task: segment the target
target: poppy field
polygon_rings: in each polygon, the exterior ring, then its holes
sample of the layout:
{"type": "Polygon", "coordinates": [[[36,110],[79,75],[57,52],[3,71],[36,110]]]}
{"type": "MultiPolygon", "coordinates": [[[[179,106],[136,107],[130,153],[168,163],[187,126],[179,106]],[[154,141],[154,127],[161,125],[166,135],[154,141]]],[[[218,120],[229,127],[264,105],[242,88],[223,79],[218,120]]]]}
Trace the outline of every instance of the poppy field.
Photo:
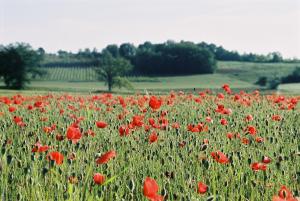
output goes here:
{"type": "Polygon", "coordinates": [[[0,191],[2,200],[73,200],[132,201],[192,200],[250,200],[296,201],[300,193],[300,117],[298,101],[300,96],[278,95],[260,95],[260,91],[232,92],[229,85],[223,84],[220,94],[208,90],[191,93],[175,91],[162,95],[141,94],[127,95],[104,94],[86,95],[60,94],[0,96],[0,191]]]}

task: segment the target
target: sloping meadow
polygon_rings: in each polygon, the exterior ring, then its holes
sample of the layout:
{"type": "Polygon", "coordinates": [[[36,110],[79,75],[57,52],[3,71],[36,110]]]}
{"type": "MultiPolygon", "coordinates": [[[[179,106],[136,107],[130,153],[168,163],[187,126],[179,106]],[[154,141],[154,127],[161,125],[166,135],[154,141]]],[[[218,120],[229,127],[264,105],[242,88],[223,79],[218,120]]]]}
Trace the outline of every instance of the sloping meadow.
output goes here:
{"type": "Polygon", "coordinates": [[[192,94],[181,92],[171,92],[163,96],[139,95],[120,96],[109,94],[82,96],[66,94],[53,94],[37,96],[27,96],[17,95],[8,97],[0,96],[0,181],[1,198],[7,200],[158,200],[292,200],[299,196],[300,170],[300,127],[299,108],[298,103],[300,96],[260,95],[259,91],[232,93],[228,85],[223,85],[224,92],[216,94],[208,90],[192,94]]]}

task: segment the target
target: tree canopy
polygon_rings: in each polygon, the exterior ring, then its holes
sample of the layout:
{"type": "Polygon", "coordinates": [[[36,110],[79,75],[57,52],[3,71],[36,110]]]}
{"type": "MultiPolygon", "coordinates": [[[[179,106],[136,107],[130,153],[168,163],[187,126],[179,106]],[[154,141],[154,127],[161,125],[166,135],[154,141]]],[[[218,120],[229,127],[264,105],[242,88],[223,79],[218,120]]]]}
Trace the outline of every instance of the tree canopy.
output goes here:
{"type": "Polygon", "coordinates": [[[31,46],[27,44],[23,43],[19,43],[15,44],[11,44],[7,46],[0,46],[0,77],[3,77],[5,84],[8,88],[20,89],[24,87],[26,83],[30,82],[30,76],[34,76],[41,75],[44,73],[42,70],[37,68],[39,64],[43,57],[43,52],[41,49],[38,51],[33,50],[31,46]]]}
{"type": "Polygon", "coordinates": [[[177,75],[190,74],[213,73],[216,69],[216,61],[214,55],[208,50],[204,48],[199,47],[193,43],[189,42],[184,42],[176,43],[171,41],[165,42],[167,43],[153,45],[149,42],[145,43],[139,47],[134,62],[135,66],[134,71],[138,73],[150,75],[177,75]]]}
{"type": "Polygon", "coordinates": [[[104,80],[108,87],[109,92],[110,90],[111,92],[113,87],[117,87],[122,88],[120,87],[130,88],[132,87],[129,81],[125,78],[124,77],[127,73],[131,71],[132,67],[132,66],[129,61],[123,58],[119,57],[113,57],[111,53],[109,51],[105,50],[104,50],[100,59],[97,67],[96,68],[96,72],[99,76],[99,80],[104,80]]]}

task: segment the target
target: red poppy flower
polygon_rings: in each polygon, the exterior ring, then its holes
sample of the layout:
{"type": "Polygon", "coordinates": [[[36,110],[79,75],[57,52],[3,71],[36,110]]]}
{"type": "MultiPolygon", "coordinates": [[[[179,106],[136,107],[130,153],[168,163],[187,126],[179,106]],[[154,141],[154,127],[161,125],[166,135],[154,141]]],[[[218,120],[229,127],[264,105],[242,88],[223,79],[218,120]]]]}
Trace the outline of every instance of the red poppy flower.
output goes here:
{"type": "Polygon", "coordinates": [[[87,136],[91,136],[94,137],[95,136],[95,132],[93,130],[89,129],[85,132],[86,137],[87,136]]]}
{"type": "Polygon", "coordinates": [[[273,115],[272,118],[272,120],[276,121],[280,121],[281,120],[281,116],[279,115],[273,115]]]}
{"type": "Polygon", "coordinates": [[[47,134],[52,132],[52,128],[47,126],[43,128],[44,132],[47,133],[47,134]]]}
{"type": "Polygon", "coordinates": [[[155,96],[151,96],[149,102],[149,106],[154,110],[156,110],[160,108],[162,104],[162,99],[159,99],[155,96]]]}
{"type": "Polygon", "coordinates": [[[260,168],[259,166],[260,170],[265,171],[266,171],[267,167],[267,165],[263,163],[260,163],[260,168]]]}
{"type": "Polygon", "coordinates": [[[218,152],[212,152],[211,155],[213,158],[215,160],[219,163],[224,164],[229,163],[229,160],[225,154],[220,151],[216,151],[218,152]]]}
{"type": "Polygon", "coordinates": [[[123,125],[119,128],[119,132],[120,136],[122,136],[126,135],[127,136],[128,135],[130,131],[129,128],[123,125]]]}
{"type": "Polygon", "coordinates": [[[283,185],[279,191],[277,196],[273,196],[273,197],[272,201],[297,201],[297,199],[293,197],[293,195],[291,191],[285,186],[284,187],[283,185]]]}
{"type": "Polygon", "coordinates": [[[67,130],[67,134],[66,135],[69,140],[72,140],[73,143],[76,143],[82,136],[80,129],[77,127],[74,126],[76,125],[71,125],[73,126],[69,126],[67,130]]]}
{"type": "Polygon", "coordinates": [[[231,94],[232,93],[230,88],[228,84],[225,84],[221,87],[224,89],[224,92],[225,90],[227,94],[231,94]]]}
{"type": "Polygon", "coordinates": [[[176,122],[175,121],[172,125],[172,128],[177,129],[181,128],[180,127],[180,124],[176,122]]]}
{"type": "Polygon", "coordinates": [[[256,162],[251,164],[251,169],[254,171],[260,171],[258,170],[266,171],[267,167],[267,165],[263,163],[260,163],[256,162]]]}
{"type": "Polygon", "coordinates": [[[39,108],[43,106],[43,102],[39,101],[38,101],[34,103],[34,107],[35,107],[39,108]]]}
{"type": "Polygon", "coordinates": [[[246,116],[245,120],[248,121],[252,121],[253,120],[253,116],[250,114],[246,116]]]}
{"type": "Polygon", "coordinates": [[[255,127],[253,126],[248,126],[247,129],[248,133],[252,134],[250,135],[255,135],[257,132],[255,127]]]}
{"type": "Polygon", "coordinates": [[[105,176],[99,173],[95,173],[93,177],[94,183],[98,185],[102,185],[105,181],[105,176]]]}
{"type": "Polygon", "coordinates": [[[153,126],[155,124],[155,120],[153,118],[149,118],[148,120],[149,124],[153,126]]]}
{"type": "Polygon", "coordinates": [[[212,118],[208,116],[209,117],[205,117],[207,118],[205,119],[207,123],[213,123],[213,122],[212,118]]]}
{"type": "Polygon", "coordinates": [[[144,117],[142,116],[135,115],[134,117],[133,115],[132,122],[133,127],[134,126],[141,127],[143,125],[143,121],[142,121],[144,117]]]}
{"type": "Polygon", "coordinates": [[[98,158],[96,159],[96,163],[99,164],[104,164],[106,163],[111,159],[115,157],[116,157],[116,152],[114,150],[110,150],[112,151],[109,151],[104,154],[98,158]]]}
{"type": "Polygon", "coordinates": [[[250,142],[251,141],[247,138],[242,138],[242,140],[241,140],[243,144],[248,145],[250,142]]]}
{"type": "Polygon", "coordinates": [[[228,124],[227,120],[222,118],[220,121],[221,124],[223,125],[227,125],[228,124]]]}
{"type": "Polygon", "coordinates": [[[107,125],[107,123],[102,121],[97,121],[96,124],[97,127],[100,128],[105,128],[107,125]]]}
{"type": "Polygon", "coordinates": [[[217,96],[219,99],[224,99],[225,97],[223,93],[218,93],[217,96]]]}
{"type": "Polygon", "coordinates": [[[228,139],[232,139],[234,136],[234,134],[229,132],[228,134],[227,132],[227,137],[228,139]]]}
{"type": "Polygon", "coordinates": [[[257,162],[251,164],[251,168],[253,171],[257,171],[261,168],[259,168],[260,164],[257,162]]]}
{"type": "Polygon", "coordinates": [[[34,146],[34,149],[33,147],[32,152],[37,152],[41,153],[42,152],[46,152],[50,147],[47,145],[43,145],[45,146],[41,145],[38,141],[34,146]]]}
{"type": "Polygon", "coordinates": [[[23,121],[22,118],[23,117],[15,116],[14,115],[13,119],[16,124],[18,124],[18,123],[23,121]]]}
{"type": "Polygon", "coordinates": [[[205,184],[201,182],[198,182],[198,193],[201,194],[205,194],[207,192],[208,188],[209,187],[205,184]]]}
{"type": "Polygon", "coordinates": [[[126,104],[124,98],[122,96],[118,96],[119,103],[124,109],[126,106],[126,104]]]}
{"type": "Polygon", "coordinates": [[[23,122],[22,117],[16,116],[14,116],[13,119],[16,124],[21,127],[23,127],[27,125],[23,122]]]}
{"type": "Polygon", "coordinates": [[[219,113],[223,113],[224,108],[225,109],[224,105],[220,104],[218,104],[216,110],[215,108],[215,112],[219,113]]]}
{"type": "Polygon", "coordinates": [[[64,136],[58,133],[55,137],[57,141],[61,141],[64,140],[64,136]]]}
{"type": "Polygon", "coordinates": [[[158,139],[158,135],[154,132],[152,132],[149,136],[149,142],[150,144],[156,142],[158,139]]]}
{"type": "Polygon", "coordinates": [[[48,155],[48,159],[53,160],[54,160],[57,165],[61,165],[63,163],[64,157],[60,152],[54,151],[52,153],[51,151],[48,155]]]}
{"type": "Polygon", "coordinates": [[[256,137],[255,140],[256,142],[261,143],[264,141],[264,138],[260,137],[256,137]]]}
{"type": "Polygon", "coordinates": [[[17,109],[15,107],[11,106],[8,108],[9,112],[11,112],[11,113],[16,111],[17,109]]]}
{"type": "Polygon", "coordinates": [[[271,162],[271,159],[269,157],[265,156],[264,156],[262,160],[263,163],[267,164],[271,162]]]}
{"type": "Polygon", "coordinates": [[[151,201],[162,201],[165,199],[162,196],[157,194],[157,193],[159,189],[159,187],[155,180],[149,177],[146,177],[145,182],[144,180],[143,191],[144,196],[148,198],[151,201]]]}

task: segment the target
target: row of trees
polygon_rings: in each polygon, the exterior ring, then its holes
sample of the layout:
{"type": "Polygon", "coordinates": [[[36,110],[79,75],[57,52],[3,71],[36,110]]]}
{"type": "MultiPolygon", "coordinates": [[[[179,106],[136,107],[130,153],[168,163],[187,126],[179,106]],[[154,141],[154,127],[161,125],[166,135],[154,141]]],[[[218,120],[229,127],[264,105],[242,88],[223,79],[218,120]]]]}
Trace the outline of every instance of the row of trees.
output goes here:
{"type": "MultiPolygon", "coordinates": [[[[208,49],[200,47],[193,43],[189,42],[183,42],[177,43],[170,41],[165,42],[167,43],[157,44],[153,44],[149,42],[144,42],[146,43],[140,45],[136,48],[133,44],[127,43],[122,44],[120,47],[116,45],[108,45],[102,52],[108,52],[114,58],[123,58],[128,60],[133,66],[132,70],[128,73],[131,75],[180,75],[193,74],[212,73],[217,69],[216,61],[214,56],[208,49]]],[[[103,56],[102,54],[100,58],[103,56]]]]}
{"type": "Polygon", "coordinates": [[[217,67],[216,60],[228,60],[259,61],[278,62],[283,60],[279,53],[272,53],[266,56],[253,54],[245,55],[240,55],[236,52],[231,52],[224,49],[213,44],[208,44],[203,42],[198,44],[182,41],[177,43],[173,41],[168,41],[164,43],[154,44],[146,42],[136,47],[132,44],[128,43],[124,43],[120,46],[116,45],[109,45],[100,52],[95,49],[91,52],[89,49],[81,50],[75,54],[61,50],[56,54],[47,54],[42,47],[34,51],[30,45],[22,43],[14,44],[6,46],[0,46],[0,76],[8,87],[19,89],[33,77],[42,76],[45,72],[41,66],[46,66],[51,67],[51,62],[59,62],[74,67],[74,63],[78,63],[82,66],[94,66],[99,78],[107,83],[109,91],[116,86],[122,86],[131,87],[130,83],[123,77],[129,75],[182,75],[191,74],[214,73],[217,67]]]}
{"type": "MultiPolygon", "coordinates": [[[[242,54],[236,51],[231,51],[226,49],[221,46],[218,46],[212,43],[208,43],[204,42],[198,43],[186,42],[182,41],[179,43],[170,40],[166,42],[159,44],[153,44],[150,42],[146,42],[137,46],[130,43],[124,43],[119,46],[113,44],[109,45],[105,48],[115,57],[121,56],[131,61],[133,65],[135,61],[140,62],[144,59],[146,60],[150,59],[153,61],[161,56],[161,54],[170,54],[166,52],[167,50],[179,44],[182,46],[189,46],[198,47],[202,50],[204,49],[208,51],[213,54],[215,59],[221,61],[235,61],[258,62],[300,62],[296,59],[283,59],[282,55],[278,52],[272,52],[268,54],[264,55],[251,53],[244,53],[242,54]]],[[[48,67],[56,66],[69,67],[74,66],[87,67],[93,65],[93,59],[101,57],[101,52],[98,52],[95,48],[92,50],[88,48],[84,49],[80,49],[77,53],[68,52],[63,50],[59,50],[56,54],[45,54],[45,60],[42,65],[48,67]]]]}
{"type": "Polygon", "coordinates": [[[275,62],[273,63],[279,62],[283,62],[284,60],[282,56],[279,52],[272,52],[266,55],[263,55],[251,53],[247,53],[241,54],[236,51],[230,51],[225,49],[221,46],[218,46],[212,43],[210,44],[204,42],[200,42],[202,43],[196,44],[200,47],[202,47],[208,49],[214,54],[216,59],[222,61],[236,61],[255,62],[275,62]]]}
{"type": "Polygon", "coordinates": [[[130,74],[139,75],[175,75],[207,73],[212,73],[217,69],[216,60],[213,52],[211,52],[208,48],[200,46],[191,42],[184,42],[184,41],[177,43],[173,41],[169,41],[159,44],[153,44],[149,42],[145,42],[137,47],[130,43],[124,43],[119,46],[114,44],[109,45],[100,52],[95,49],[91,51],[90,49],[81,50],[77,53],[72,53],[60,50],[57,55],[50,54],[46,56],[43,66],[46,67],[55,67],[59,66],[64,67],[72,67],[76,66],[81,67],[97,66],[97,60],[103,56],[103,51],[109,52],[113,58],[123,58],[129,60],[133,67],[130,74]]]}
{"type": "MultiPolygon", "coordinates": [[[[213,73],[217,67],[215,58],[212,52],[204,48],[202,48],[193,43],[189,42],[183,42],[177,43],[169,41],[161,44],[152,44],[149,42],[143,44],[138,47],[135,54],[132,54],[134,51],[133,47],[129,55],[127,51],[122,53],[120,50],[120,55],[130,60],[134,67],[132,72],[136,74],[151,75],[177,75],[194,74],[213,73]]],[[[129,49],[129,43],[127,49],[129,49]]]]}

